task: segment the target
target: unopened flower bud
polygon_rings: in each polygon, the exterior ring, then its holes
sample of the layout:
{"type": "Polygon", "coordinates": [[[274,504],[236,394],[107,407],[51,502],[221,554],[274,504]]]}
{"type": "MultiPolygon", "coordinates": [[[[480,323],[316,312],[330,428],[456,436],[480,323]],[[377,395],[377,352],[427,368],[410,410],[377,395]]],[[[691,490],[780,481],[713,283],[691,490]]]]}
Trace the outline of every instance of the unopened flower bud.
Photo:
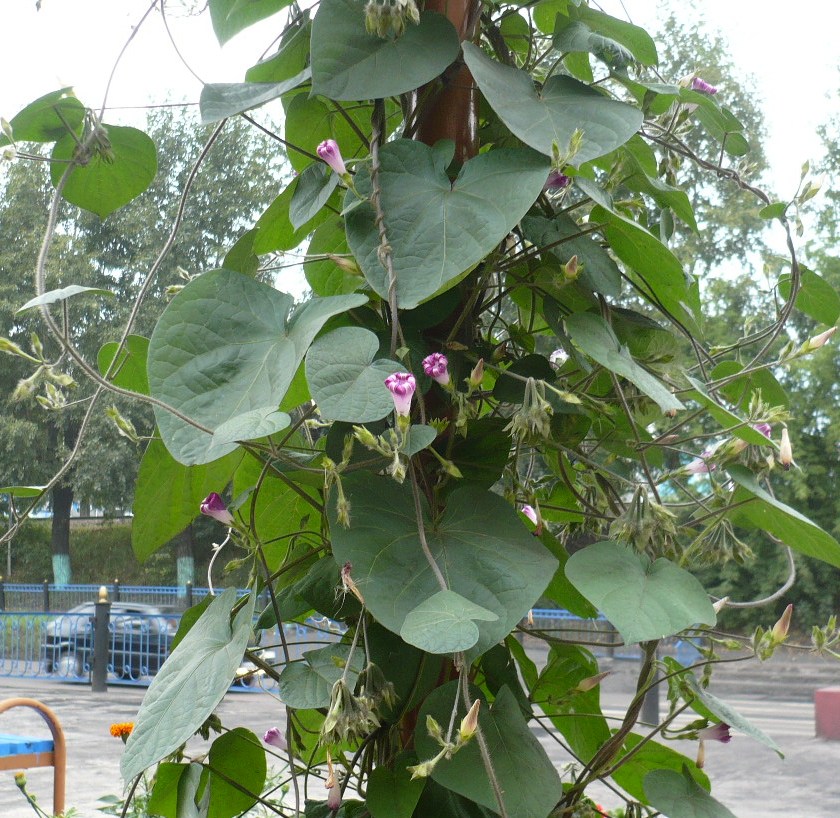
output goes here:
{"type": "Polygon", "coordinates": [[[484,373],[484,361],[482,357],[472,370],[469,377],[469,385],[472,387],[479,387],[483,381],[484,373]]]}
{"type": "Polygon", "coordinates": [[[4,118],[0,117],[0,129],[5,136],[10,140],[8,141],[14,142],[13,130],[11,124],[4,118]]]}
{"type": "Polygon", "coordinates": [[[605,671],[598,674],[585,678],[576,685],[575,690],[578,692],[584,693],[597,687],[606,677],[610,675],[610,671],[605,671]]]}
{"type": "Polygon", "coordinates": [[[334,172],[340,176],[347,176],[347,170],[338,145],[336,141],[332,139],[328,139],[321,142],[316,149],[317,154],[334,172]]]}
{"type": "Polygon", "coordinates": [[[720,613],[729,601],[729,597],[726,596],[713,603],[713,609],[716,614],[720,613]]]}
{"type": "Polygon", "coordinates": [[[378,440],[376,436],[365,427],[357,425],[353,427],[353,432],[356,439],[367,448],[375,448],[378,444],[378,440]]]}
{"type": "Polygon", "coordinates": [[[781,438],[779,450],[779,462],[785,470],[789,470],[793,462],[792,452],[792,448],[787,427],[783,427],[781,435],[781,438]]]}
{"type": "Polygon", "coordinates": [[[439,743],[443,744],[444,741],[442,729],[439,723],[429,713],[426,718],[426,726],[429,736],[439,743]]]}
{"type": "Polygon", "coordinates": [[[577,255],[573,255],[564,266],[564,278],[570,282],[576,280],[580,274],[581,268],[577,255]]]}
{"type": "Polygon", "coordinates": [[[478,716],[480,708],[480,700],[476,699],[473,703],[468,712],[461,721],[459,732],[462,741],[468,741],[475,733],[478,727],[478,716]]]}
{"type": "Polygon", "coordinates": [[[788,634],[793,610],[793,604],[788,604],[782,615],[773,627],[771,634],[774,643],[779,644],[783,643],[786,639],[788,634]]]}
{"type": "Polygon", "coordinates": [[[346,273],[357,276],[362,276],[362,272],[355,260],[345,257],[332,254],[328,254],[327,258],[346,273]]]}
{"type": "Polygon", "coordinates": [[[328,808],[335,812],[341,807],[342,799],[341,788],[340,784],[337,782],[329,788],[326,803],[328,808]]]}
{"type": "Polygon", "coordinates": [[[805,352],[811,352],[820,348],[835,334],[837,327],[835,326],[813,337],[806,342],[805,347],[806,347],[805,352]]]}
{"type": "Polygon", "coordinates": [[[113,405],[106,409],[106,413],[111,420],[115,425],[119,434],[135,443],[139,442],[139,436],[132,422],[121,414],[115,405],[113,405]]]}
{"type": "Polygon", "coordinates": [[[287,743],[285,738],[280,729],[276,727],[273,727],[266,731],[263,738],[265,743],[284,751],[287,749],[287,743]]]}
{"type": "Polygon", "coordinates": [[[26,776],[23,770],[15,773],[14,777],[14,781],[16,785],[19,789],[24,790],[26,786],[27,782],[26,776]]]}
{"type": "Polygon", "coordinates": [[[412,766],[408,766],[406,769],[411,773],[411,778],[412,780],[429,777],[433,772],[437,762],[437,759],[431,759],[412,766]]]}

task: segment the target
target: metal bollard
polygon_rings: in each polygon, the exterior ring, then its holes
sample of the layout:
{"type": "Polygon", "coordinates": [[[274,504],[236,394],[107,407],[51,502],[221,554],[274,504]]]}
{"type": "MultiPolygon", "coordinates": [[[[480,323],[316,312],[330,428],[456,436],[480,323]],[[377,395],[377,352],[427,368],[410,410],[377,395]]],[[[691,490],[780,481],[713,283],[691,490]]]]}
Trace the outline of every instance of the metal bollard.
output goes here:
{"type": "Polygon", "coordinates": [[[109,650],[109,633],[110,603],[106,586],[101,586],[99,590],[99,598],[95,605],[93,651],[91,682],[91,688],[93,692],[107,692],[107,670],[109,650]]]}
{"type": "Polygon", "coordinates": [[[43,611],[46,612],[50,611],[50,605],[49,582],[47,579],[44,579],[42,588],[43,598],[43,611]]]}
{"type": "MultiPolygon", "coordinates": [[[[659,724],[660,710],[661,684],[654,684],[644,695],[640,717],[641,722],[654,726],[659,724]]],[[[651,681],[656,681],[657,676],[651,681]]],[[[644,662],[644,654],[641,661],[644,662]]]]}
{"type": "Polygon", "coordinates": [[[186,586],[186,604],[187,608],[191,608],[193,605],[193,584],[191,581],[187,581],[186,586]]]}
{"type": "Polygon", "coordinates": [[[118,578],[115,578],[113,582],[113,601],[116,602],[120,601],[120,582],[118,578]]]}

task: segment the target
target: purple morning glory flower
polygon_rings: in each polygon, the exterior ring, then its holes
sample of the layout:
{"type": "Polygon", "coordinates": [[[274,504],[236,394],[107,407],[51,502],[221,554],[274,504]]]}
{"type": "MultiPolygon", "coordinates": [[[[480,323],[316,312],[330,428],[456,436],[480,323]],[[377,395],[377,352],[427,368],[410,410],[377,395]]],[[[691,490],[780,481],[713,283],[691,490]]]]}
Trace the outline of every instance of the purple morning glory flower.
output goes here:
{"type": "Polygon", "coordinates": [[[450,382],[450,375],[448,369],[448,361],[445,355],[436,351],[423,359],[422,364],[425,374],[443,386],[447,386],[450,382]]]}
{"type": "Polygon", "coordinates": [[[287,743],[285,738],[280,729],[276,727],[273,727],[265,732],[263,739],[265,743],[282,750],[287,750],[287,743]]]}
{"type": "Polygon", "coordinates": [[[560,171],[554,168],[549,174],[542,190],[561,189],[566,188],[571,183],[571,179],[560,171]]]}
{"type": "Polygon", "coordinates": [[[395,410],[399,416],[408,417],[410,413],[412,398],[416,388],[416,381],[414,376],[410,373],[398,372],[389,376],[385,380],[385,385],[391,393],[394,401],[395,410]]]}
{"type": "Polygon", "coordinates": [[[723,743],[728,743],[731,739],[730,728],[728,724],[721,722],[699,730],[697,735],[700,740],[712,740],[719,741],[723,743]]]}
{"type": "Polygon", "coordinates": [[[200,509],[201,513],[215,519],[224,525],[229,526],[233,525],[234,519],[220,495],[215,492],[211,492],[200,505],[200,509]]]}
{"type": "Polygon", "coordinates": [[[719,92],[717,88],[696,75],[691,82],[690,88],[697,92],[709,95],[713,95],[719,92]]]}

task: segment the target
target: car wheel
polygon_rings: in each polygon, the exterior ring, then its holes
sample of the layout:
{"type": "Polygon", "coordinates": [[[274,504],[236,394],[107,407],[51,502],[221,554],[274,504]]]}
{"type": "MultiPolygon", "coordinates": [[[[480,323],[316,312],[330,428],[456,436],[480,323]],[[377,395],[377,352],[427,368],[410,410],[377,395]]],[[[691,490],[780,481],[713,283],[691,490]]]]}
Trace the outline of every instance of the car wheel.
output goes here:
{"type": "Polygon", "coordinates": [[[83,657],[79,654],[73,651],[68,651],[61,653],[54,663],[53,668],[53,672],[62,677],[70,679],[78,679],[83,677],[84,673],[84,668],[83,657]]]}

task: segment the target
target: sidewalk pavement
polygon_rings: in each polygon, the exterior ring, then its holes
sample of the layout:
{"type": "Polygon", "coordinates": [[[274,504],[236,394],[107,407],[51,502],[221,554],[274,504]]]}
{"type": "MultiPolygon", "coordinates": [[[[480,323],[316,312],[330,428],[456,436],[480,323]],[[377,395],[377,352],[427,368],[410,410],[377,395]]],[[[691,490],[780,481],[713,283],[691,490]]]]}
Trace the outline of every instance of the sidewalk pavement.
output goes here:
{"type": "MultiPolygon", "coordinates": [[[[726,701],[777,741],[787,756],[784,760],[748,737],[735,734],[730,744],[707,743],[706,769],[713,783],[712,793],[739,818],[837,818],[840,814],[840,742],[828,742],[814,738],[813,705],[783,698],[783,687],[779,699],[758,700],[747,695],[725,696],[726,701]]],[[[75,806],[83,818],[99,816],[97,798],[123,791],[118,769],[123,744],[109,734],[110,723],[133,720],[145,691],[141,688],[113,686],[105,694],[95,694],[85,685],[18,679],[0,679],[0,698],[26,696],[42,700],[57,713],[68,739],[67,806],[75,806]]],[[[229,694],[217,712],[227,727],[244,726],[260,735],[270,726],[283,726],[282,707],[273,696],[263,693],[229,694]]],[[[32,818],[33,814],[14,785],[12,772],[0,774],[0,817],[5,818],[32,818]]],[[[604,682],[602,701],[608,715],[618,715],[631,695],[621,673],[604,682]]],[[[47,730],[36,714],[3,715],[3,730],[42,736],[47,730]]],[[[52,774],[50,769],[29,769],[26,776],[45,809],[51,806],[52,774]]],[[[558,766],[568,761],[549,736],[540,736],[558,766]]],[[[606,806],[617,806],[621,802],[614,794],[601,789],[597,794],[606,806]]],[[[692,753],[689,741],[676,749],[692,753]]]]}

